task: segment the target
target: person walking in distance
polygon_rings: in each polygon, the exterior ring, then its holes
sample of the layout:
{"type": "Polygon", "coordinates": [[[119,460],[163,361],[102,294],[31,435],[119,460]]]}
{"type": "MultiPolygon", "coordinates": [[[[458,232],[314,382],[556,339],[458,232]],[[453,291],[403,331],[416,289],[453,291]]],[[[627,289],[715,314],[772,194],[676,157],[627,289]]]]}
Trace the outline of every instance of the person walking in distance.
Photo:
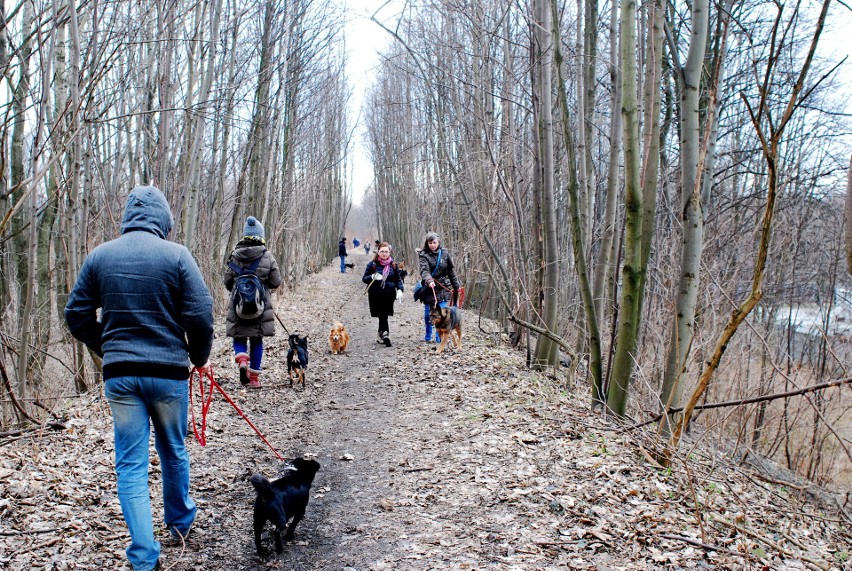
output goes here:
{"type": "MultiPolygon", "coordinates": [[[[430,231],[426,236],[423,248],[419,253],[419,267],[423,288],[419,294],[419,299],[424,305],[424,318],[425,330],[424,341],[432,342],[432,325],[430,320],[431,308],[435,306],[446,307],[452,299],[454,293],[459,290],[460,284],[456,276],[454,265],[450,252],[441,246],[438,234],[430,231]]],[[[439,333],[435,331],[435,342],[440,342],[439,333]]]]}
{"type": "Polygon", "coordinates": [[[238,366],[241,385],[261,389],[260,377],[263,354],[263,337],[275,335],[275,317],[269,291],[279,287],[282,280],[276,260],[266,247],[264,226],[254,216],[248,216],[244,226],[244,236],[232,252],[224,269],[224,285],[232,294],[226,321],[226,335],[233,338],[234,359],[238,366]],[[250,298],[253,293],[256,298],[254,302],[250,298]]]}
{"type": "Polygon", "coordinates": [[[367,291],[371,317],[378,318],[378,342],[390,348],[391,344],[389,333],[388,317],[394,315],[394,302],[401,301],[404,288],[404,284],[398,268],[391,255],[391,246],[385,242],[380,242],[375,259],[369,262],[366,266],[362,281],[368,285],[367,291]]]}
{"type": "Polygon", "coordinates": [[[132,541],[125,551],[134,571],[160,569],[160,543],[155,539],[149,485],[149,436],[154,425],[154,441],[161,467],[164,521],[173,538],[185,538],[196,518],[197,507],[190,495],[190,460],[185,444],[188,426],[189,364],[195,365],[204,374],[208,373],[213,334],[212,298],[197,265],[188,249],[167,239],[174,221],[165,195],[154,186],[138,186],[131,191],[124,210],[119,237],[97,247],[85,258],[65,309],[65,318],[71,334],[103,359],[104,394],[112,412],[118,497],[132,541]]]}
{"type": "Polygon", "coordinates": [[[339,242],[338,247],[338,254],[340,258],[340,269],[341,273],[345,273],[346,270],[345,261],[348,254],[346,248],[346,238],[342,237],[339,242]]]}

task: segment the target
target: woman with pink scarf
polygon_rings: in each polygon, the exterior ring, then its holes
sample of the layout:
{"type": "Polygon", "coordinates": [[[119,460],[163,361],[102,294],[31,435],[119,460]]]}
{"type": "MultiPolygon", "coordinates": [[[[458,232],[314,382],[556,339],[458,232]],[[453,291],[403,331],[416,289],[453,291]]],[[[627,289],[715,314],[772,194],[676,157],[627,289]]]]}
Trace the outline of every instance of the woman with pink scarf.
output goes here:
{"type": "Polygon", "coordinates": [[[394,302],[401,301],[404,288],[404,284],[396,263],[392,259],[390,246],[386,241],[378,244],[376,258],[367,264],[362,281],[367,284],[367,290],[371,317],[378,317],[378,335],[377,342],[383,344],[387,347],[391,347],[391,341],[389,335],[388,317],[394,315],[394,302]]]}

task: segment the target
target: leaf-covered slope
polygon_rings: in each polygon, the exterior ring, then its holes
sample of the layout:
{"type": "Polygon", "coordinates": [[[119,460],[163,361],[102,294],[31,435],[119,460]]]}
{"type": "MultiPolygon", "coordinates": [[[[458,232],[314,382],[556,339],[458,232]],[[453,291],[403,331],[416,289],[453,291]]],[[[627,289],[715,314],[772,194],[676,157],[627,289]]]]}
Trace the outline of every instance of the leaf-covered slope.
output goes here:
{"type": "MultiPolygon", "coordinates": [[[[723,455],[696,446],[669,471],[650,464],[638,433],[622,433],[588,410],[587,389],[524,370],[522,355],[503,345],[474,314],[464,312],[464,347],[438,355],[422,340],[422,307],[406,299],[391,319],[392,348],[377,344],[359,273],[342,275],[332,267],[306,281],[297,293],[283,293],[274,301],[287,329],[309,334],[311,353],[306,389],[288,387],[283,334],[267,340],[261,391],[244,390],[236,380],[229,338],[217,337],[213,361],[222,386],[284,456],[311,455],[321,462],[306,517],[281,556],[260,560],[255,555],[251,527],[254,492],[247,479],[255,470],[274,477],[282,468],[272,452],[220,396],[215,397],[208,419],[207,446],[202,449],[191,436],[192,493],[201,508],[198,523],[185,546],[163,547],[163,566],[177,570],[297,569],[324,570],[476,569],[499,570],[575,569],[842,569],[850,556],[849,521],[805,502],[799,489],[766,481],[728,462],[723,455]],[[342,321],[354,338],[346,355],[330,355],[326,335],[335,321],[342,321]]],[[[0,438],[0,569],[128,569],[123,551],[128,539],[116,496],[112,462],[112,430],[108,407],[100,394],[69,401],[65,431],[41,431],[0,438]]],[[[163,527],[156,455],[151,470],[155,521],[163,527]]]]}

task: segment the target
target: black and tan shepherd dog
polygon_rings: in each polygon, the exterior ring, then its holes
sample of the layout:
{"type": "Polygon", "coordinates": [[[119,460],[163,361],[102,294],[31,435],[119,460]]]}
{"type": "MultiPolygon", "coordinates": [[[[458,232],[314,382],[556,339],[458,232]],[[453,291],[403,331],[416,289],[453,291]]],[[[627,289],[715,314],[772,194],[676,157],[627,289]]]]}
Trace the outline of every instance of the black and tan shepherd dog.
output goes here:
{"type": "Polygon", "coordinates": [[[259,557],[264,555],[260,536],[267,521],[273,523],[276,554],[281,554],[283,549],[281,532],[287,527],[284,540],[292,540],[295,528],[304,516],[309,499],[309,492],[316,473],[320,468],[320,464],[312,459],[304,459],[300,457],[290,462],[293,468],[281,478],[271,481],[261,474],[255,472],[249,480],[257,492],[254,508],[254,533],[256,550],[259,557]],[[288,528],[287,526],[287,520],[291,520],[288,528]]]}
{"type": "Polygon", "coordinates": [[[451,335],[456,349],[461,349],[462,345],[462,320],[461,313],[458,308],[454,306],[445,308],[439,307],[431,309],[430,316],[430,320],[432,324],[437,330],[441,340],[436,349],[436,353],[442,353],[451,335]]]}
{"type": "Polygon", "coordinates": [[[289,348],[287,354],[287,367],[290,384],[292,388],[295,378],[297,386],[300,382],[304,388],[305,381],[305,375],[304,370],[307,368],[309,359],[308,346],[308,336],[301,337],[292,333],[289,337],[289,348]]]}

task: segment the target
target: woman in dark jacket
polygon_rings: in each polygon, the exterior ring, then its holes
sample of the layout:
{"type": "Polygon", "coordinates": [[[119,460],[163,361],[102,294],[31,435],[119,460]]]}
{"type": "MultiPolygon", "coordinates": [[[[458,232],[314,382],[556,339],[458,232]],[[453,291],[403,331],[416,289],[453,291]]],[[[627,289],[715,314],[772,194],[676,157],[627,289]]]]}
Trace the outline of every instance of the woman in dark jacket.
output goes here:
{"type": "MultiPolygon", "coordinates": [[[[426,236],[423,248],[419,253],[419,265],[423,288],[419,295],[420,300],[424,305],[424,314],[425,332],[424,341],[432,342],[432,325],[430,319],[431,308],[435,306],[446,307],[451,300],[454,292],[459,290],[460,284],[455,273],[453,261],[448,250],[441,248],[438,233],[430,232],[426,236]]],[[[435,342],[440,342],[439,334],[435,330],[435,342]]]]}
{"type": "Polygon", "coordinates": [[[382,242],[378,245],[376,258],[367,264],[362,281],[368,284],[368,297],[371,316],[379,319],[377,342],[382,343],[388,347],[392,346],[389,336],[388,316],[394,316],[394,302],[401,301],[404,288],[404,284],[398,268],[391,256],[391,247],[387,242],[382,242]]]}
{"type": "Polygon", "coordinates": [[[241,319],[237,314],[235,303],[230,303],[226,322],[226,335],[233,338],[235,361],[239,366],[240,382],[253,388],[261,388],[259,377],[263,352],[262,337],[274,335],[274,314],[269,291],[280,286],[281,277],[276,260],[265,246],[265,235],[263,226],[256,218],[249,216],[245,223],[243,239],[236,245],[224,269],[224,285],[231,292],[240,273],[236,268],[241,269],[250,268],[257,259],[259,261],[254,272],[264,287],[265,306],[260,316],[252,320],[241,319]]]}

